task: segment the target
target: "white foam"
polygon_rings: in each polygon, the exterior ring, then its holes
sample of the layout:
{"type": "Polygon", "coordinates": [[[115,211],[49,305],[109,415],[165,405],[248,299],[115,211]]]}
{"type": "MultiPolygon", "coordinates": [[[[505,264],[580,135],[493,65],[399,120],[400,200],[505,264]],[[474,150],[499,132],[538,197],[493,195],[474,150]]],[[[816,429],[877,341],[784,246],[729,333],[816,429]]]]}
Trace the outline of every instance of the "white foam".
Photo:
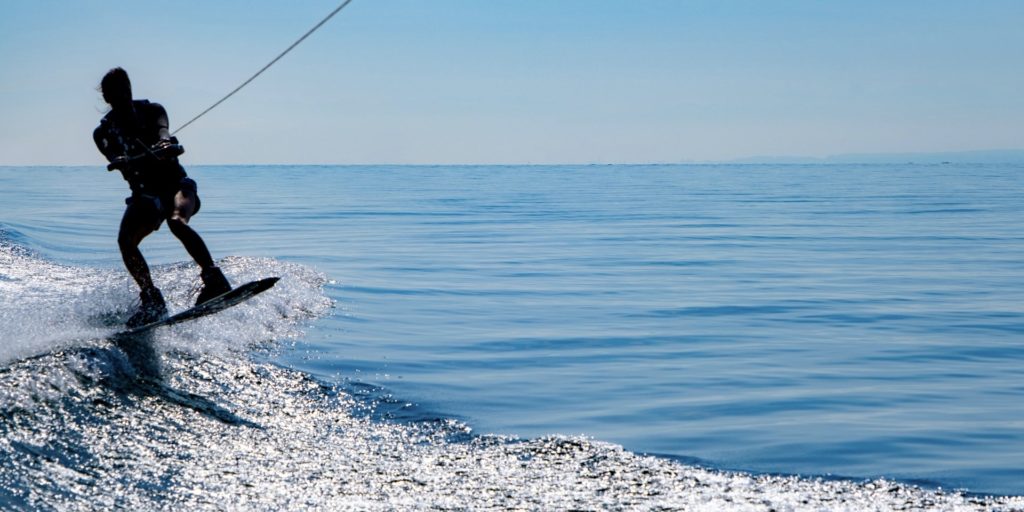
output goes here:
{"type": "Polygon", "coordinates": [[[35,257],[27,252],[8,245],[0,245],[0,364],[57,349],[79,340],[94,338],[108,330],[84,320],[92,314],[127,307],[127,301],[119,305],[112,294],[97,295],[90,293],[103,287],[108,291],[117,286],[117,277],[101,270],[77,268],[55,264],[35,257]],[[91,300],[83,300],[91,295],[91,300]]]}
{"type": "MultiPolygon", "coordinates": [[[[0,364],[73,346],[85,345],[116,333],[137,303],[137,289],[123,269],[101,269],[60,265],[39,258],[20,248],[4,244],[0,246],[0,364]]],[[[302,322],[325,313],[332,305],[323,292],[324,276],[308,267],[267,258],[230,257],[221,261],[220,265],[231,282],[238,284],[264,277],[277,276],[282,278],[274,288],[241,305],[212,316],[156,332],[154,339],[157,351],[179,350],[222,354],[234,351],[245,351],[256,345],[271,343],[298,335],[302,322]]],[[[172,314],[192,306],[200,285],[198,268],[192,262],[152,267],[153,280],[162,290],[172,314]]]]}
{"type": "MultiPolygon", "coordinates": [[[[327,281],[324,275],[305,266],[266,258],[228,257],[218,263],[229,280],[236,285],[266,277],[277,276],[281,278],[273,288],[247,301],[243,304],[216,314],[162,330],[158,335],[158,344],[164,348],[199,353],[207,353],[223,355],[227,352],[238,352],[275,343],[300,335],[304,322],[325,314],[333,303],[324,293],[322,287],[327,281]]],[[[176,300],[168,305],[173,309],[184,309],[191,306],[196,296],[183,288],[191,284],[198,291],[198,275],[194,268],[183,269],[179,266],[163,276],[168,282],[166,288],[176,300]],[[197,275],[189,280],[189,273],[197,275]]]]}

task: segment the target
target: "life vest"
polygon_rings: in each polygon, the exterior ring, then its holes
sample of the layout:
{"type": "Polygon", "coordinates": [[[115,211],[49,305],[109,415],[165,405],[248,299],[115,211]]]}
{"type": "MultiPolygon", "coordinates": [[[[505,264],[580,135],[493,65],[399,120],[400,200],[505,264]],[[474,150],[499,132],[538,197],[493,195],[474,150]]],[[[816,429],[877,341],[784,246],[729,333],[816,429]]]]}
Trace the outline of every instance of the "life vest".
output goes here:
{"type": "MultiPolygon", "coordinates": [[[[112,111],[105,115],[94,132],[94,140],[101,153],[110,161],[120,157],[136,157],[147,154],[150,147],[159,140],[161,125],[159,121],[166,118],[165,110],[159,104],[143,100],[134,100],[133,104],[134,116],[127,118],[118,116],[112,111]]],[[[120,171],[134,193],[161,195],[173,190],[187,174],[174,156],[165,158],[143,158],[135,160],[120,171]]]]}

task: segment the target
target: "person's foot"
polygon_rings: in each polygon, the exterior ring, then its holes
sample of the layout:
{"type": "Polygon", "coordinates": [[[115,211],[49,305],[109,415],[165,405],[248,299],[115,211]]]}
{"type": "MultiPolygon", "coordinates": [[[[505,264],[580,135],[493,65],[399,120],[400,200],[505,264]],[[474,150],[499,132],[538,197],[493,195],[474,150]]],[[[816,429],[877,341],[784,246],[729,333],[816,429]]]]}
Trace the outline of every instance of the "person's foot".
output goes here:
{"type": "Polygon", "coordinates": [[[196,302],[197,306],[209,301],[210,300],[231,290],[232,288],[228,281],[222,272],[218,267],[214,266],[202,271],[201,276],[204,285],[200,292],[196,302]]]}
{"type": "Polygon", "coordinates": [[[140,292],[140,305],[137,311],[130,317],[126,323],[127,327],[132,328],[139,327],[159,320],[167,316],[167,308],[163,297],[159,289],[154,287],[140,292]]]}

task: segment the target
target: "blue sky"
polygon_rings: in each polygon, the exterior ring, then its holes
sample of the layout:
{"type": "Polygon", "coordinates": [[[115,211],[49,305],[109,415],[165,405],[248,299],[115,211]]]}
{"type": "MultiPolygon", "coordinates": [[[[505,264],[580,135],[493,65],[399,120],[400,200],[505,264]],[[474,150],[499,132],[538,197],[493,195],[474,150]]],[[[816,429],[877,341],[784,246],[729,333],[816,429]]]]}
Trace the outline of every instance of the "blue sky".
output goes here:
{"type": "MultiPolygon", "coordinates": [[[[840,153],[919,152],[1024,148],[1024,2],[1017,0],[952,1],[576,0],[354,0],[350,6],[244,90],[178,135],[187,149],[185,164],[260,163],[597,163],[701,161],[784,155],[821,156],[840,153]]],[[[95,87],[106,69],[119,65],[129,70],[137,97],[160,101],[170,112],[172,125],[179,126],[238,85],[339,4],[341,0],[132,2],[125,0],[4,0],[0,5],[0,165],[99,164],[103,161],[91,143],[91,131],[106,108],[95,87]]]]}

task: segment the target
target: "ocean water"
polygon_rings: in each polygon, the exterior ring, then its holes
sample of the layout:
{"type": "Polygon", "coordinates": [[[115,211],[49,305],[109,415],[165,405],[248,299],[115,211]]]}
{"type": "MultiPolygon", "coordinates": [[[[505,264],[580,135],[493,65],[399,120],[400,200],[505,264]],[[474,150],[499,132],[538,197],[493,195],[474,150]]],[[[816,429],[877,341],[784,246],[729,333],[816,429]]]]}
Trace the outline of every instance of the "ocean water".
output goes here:
{"type": "MultiPolygon", "coordinates": [[[[137,294],[120,262],[115,239],[127,186],[100,167],[0,167],[0,434],[0,507],[18,509],[156,508],[491,509],[889,510],[909,507],[963,510],[1024,508],[1024,432],[1024,197],[1019,178],[1024,165],[885,165],[443,166],[199,166],[190,168],[204,205],[192,222],[234,283],[280,274],[280,285],[233,310],[157,332],[128,346],[110,341],[137,294]]],[[[172,310],[185,309],[197,292],[198,272],[165,227],[142,244],[172,310]]]]}

